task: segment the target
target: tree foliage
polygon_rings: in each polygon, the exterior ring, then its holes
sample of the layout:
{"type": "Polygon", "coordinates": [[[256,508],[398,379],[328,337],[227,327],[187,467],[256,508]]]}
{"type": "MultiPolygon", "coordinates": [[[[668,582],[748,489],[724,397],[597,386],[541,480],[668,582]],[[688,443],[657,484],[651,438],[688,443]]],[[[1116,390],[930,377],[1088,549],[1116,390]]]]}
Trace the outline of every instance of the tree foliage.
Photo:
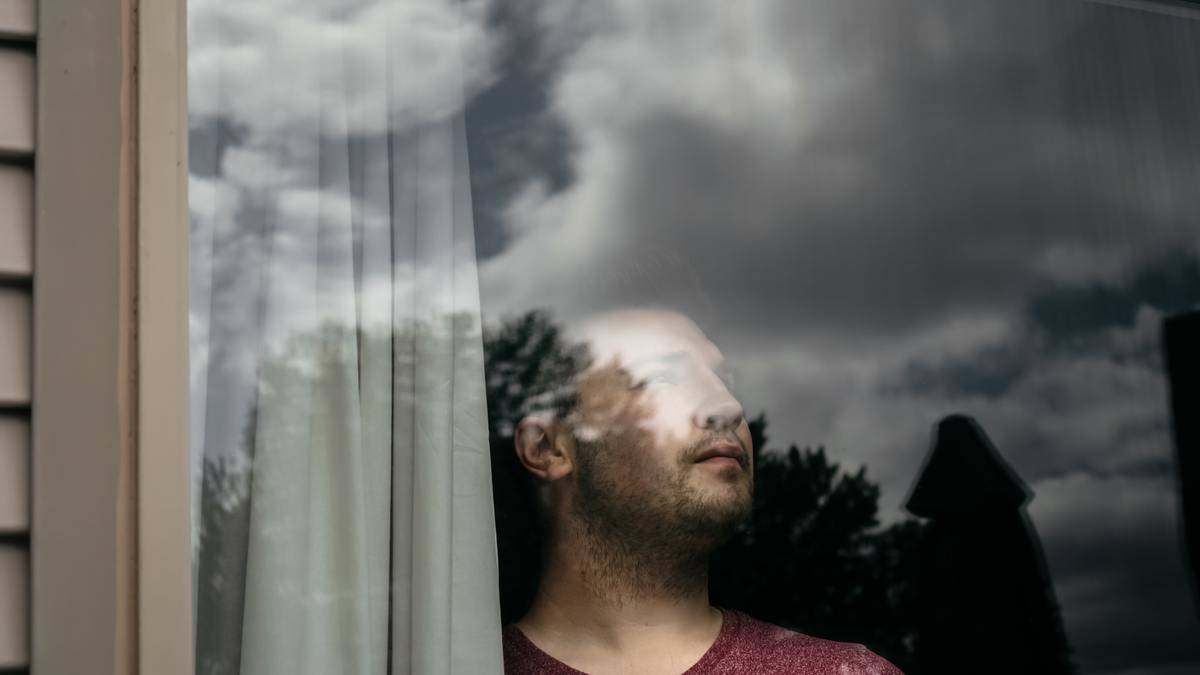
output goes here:
{"type": "Polygon", "coordinates": [[[710,573],[710,591],[713,604],[740,609],[759,619],[829,639],[865,643],[903,668],[910,662],[915,639],[914,624],[915,596],[911,582],[922,525],[908,519],[880,529],[878,518],[879,486],[867,479],[865,466],[850,474],[831,461],[823,448],[800,448],[792,444],[785,452],[768,448],[764,413],[749,423],[755,445],[755,504],[753,517],[737,536],[714,555],[710,573]]]}

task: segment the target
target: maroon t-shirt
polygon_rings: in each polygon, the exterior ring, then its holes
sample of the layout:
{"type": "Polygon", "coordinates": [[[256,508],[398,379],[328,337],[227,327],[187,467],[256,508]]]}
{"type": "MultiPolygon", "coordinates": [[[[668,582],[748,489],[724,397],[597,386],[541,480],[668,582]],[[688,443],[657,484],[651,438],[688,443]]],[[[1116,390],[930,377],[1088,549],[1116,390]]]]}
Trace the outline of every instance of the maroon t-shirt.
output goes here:
{"type": "MultiPolygon", "coordinates": [[[[722,609],[724,619],[718,637],[709,649],[684,675],[714,674],[867,675],[903,675],[900,670],[862,645],[830,641],[812,637],[756,620],[741,612],[722,609]]],[[[585,675],[548,655],[536,646],[513,624],[503,630],[504,667],[506,675],[585,675]]]]}

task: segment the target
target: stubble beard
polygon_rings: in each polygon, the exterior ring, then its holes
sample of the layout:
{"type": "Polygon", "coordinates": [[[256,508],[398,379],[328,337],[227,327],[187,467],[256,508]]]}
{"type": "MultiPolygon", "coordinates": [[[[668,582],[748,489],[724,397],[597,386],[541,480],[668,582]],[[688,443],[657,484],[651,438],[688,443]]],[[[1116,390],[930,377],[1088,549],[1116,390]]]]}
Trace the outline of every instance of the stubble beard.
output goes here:
{"type": "MultiPolygon", "coordinates": [[[[621,478],[617,456],[605,440],[595,442],[578,444],[577,492],[571,508],[573,537],[581,544],[584,554],[579,572],[590,589],[601,598],[618,605],[646,597],[680,596],[702,590],[707,583],[708,559],[713,550],[732,537],[751,514],[753,484],[743,475],[731,489],[739,494],[707,496],[689,483],[690,472],[707,470],[681,461],[674,471],[659,468],[635,483],[621,478]]],[[[689,458],[702,449],[699,445],[682,453],[682,458],[689,458]]]]}

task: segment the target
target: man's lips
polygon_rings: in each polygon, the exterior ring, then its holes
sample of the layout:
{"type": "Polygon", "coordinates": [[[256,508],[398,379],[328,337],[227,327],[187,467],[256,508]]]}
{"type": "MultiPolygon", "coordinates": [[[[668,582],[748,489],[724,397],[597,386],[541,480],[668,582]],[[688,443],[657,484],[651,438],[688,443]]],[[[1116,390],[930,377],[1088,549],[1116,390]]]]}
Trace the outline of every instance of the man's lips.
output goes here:
{"type": "Polygon", "coordinates": [[[731,443],[721,443],[712,446],[696,457],[696,463],[707,462],[705,461],[725,462],[729,460],[735,461],[744,468],[747,463],[747,453],[740,445],[731,443]]]}

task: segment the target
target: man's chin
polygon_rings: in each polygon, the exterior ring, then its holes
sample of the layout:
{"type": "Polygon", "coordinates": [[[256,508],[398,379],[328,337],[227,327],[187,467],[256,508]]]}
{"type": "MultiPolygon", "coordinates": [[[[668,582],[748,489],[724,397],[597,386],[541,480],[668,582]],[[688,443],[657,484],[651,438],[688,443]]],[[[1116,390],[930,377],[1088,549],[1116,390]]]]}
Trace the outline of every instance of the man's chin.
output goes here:
{"type": "Polygon", "coordinates": [[[710,486],[698,505],[701,512],[696,519],[703,523],[702,529],[707,530],[716,544],[722,543],[736,532],[738,528],[749,519],[752,509],[752,494],[746,484],[726,484],[715,490],[710,486]]]}
{"type": "Polygon", "coordinates": [[[747,509],[752,498],[752,482],[750,476],[742,471],[727,470],[719,473],[713,472],[706,472],[692,475],[692,487],[708,501],[717,502],[730,502],[745,501],[747,509]]]}

